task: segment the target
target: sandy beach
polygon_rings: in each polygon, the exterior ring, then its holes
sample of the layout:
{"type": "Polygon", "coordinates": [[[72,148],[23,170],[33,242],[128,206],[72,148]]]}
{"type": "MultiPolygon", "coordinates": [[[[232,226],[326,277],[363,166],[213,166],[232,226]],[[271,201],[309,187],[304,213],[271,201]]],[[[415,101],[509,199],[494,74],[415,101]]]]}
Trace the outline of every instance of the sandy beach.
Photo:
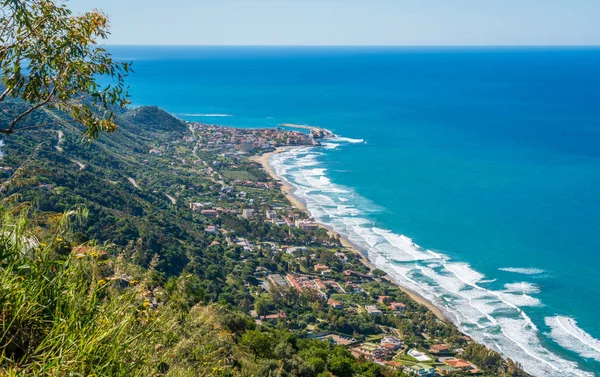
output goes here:
{"type": "MultiPolygon", "coordinates": [[[[294,147],[279,147],[274,151],[255,156],[250,157],[250,161],[259,163],[270,176],[275,180],[281,183],[281,188],[287,199],[293,206],[306,213],[311,216],[305,204],[293,194],[295,189],[284,179],[276,174],[269,162],[272,156],[280,153],[288,148],[294,147]]],[[[415,301],[425,306],[437,317],[442,320],[446,321],[448,320],[441,310],[428,300],[417,293],[397,283],[387,274],[384,278],[397,286],[410,297],[415,301]]],[[[360,256],[363,263],[372,269],[377,269],[359,248],[347,239],[323,224],[319,224],[322,228],[326,229],[331,233],[339,237],[342,245],[347,249],[360,256]]]]}

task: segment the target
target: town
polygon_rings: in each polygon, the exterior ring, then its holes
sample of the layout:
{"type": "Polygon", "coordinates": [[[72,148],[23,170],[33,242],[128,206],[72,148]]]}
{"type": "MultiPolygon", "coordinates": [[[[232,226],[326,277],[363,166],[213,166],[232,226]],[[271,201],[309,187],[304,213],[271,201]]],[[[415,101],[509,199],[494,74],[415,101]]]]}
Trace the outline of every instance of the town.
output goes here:
{"type": "Polygon", "coordinates": [[[241,305],[259,326],[290,328],[307,337],[326,341],[346,348],[357,358],[369,360],[388,368],[417,376],[476,375],[484,373],[474,361],[481,347],[446,321],[437,317],[384,277],[384,273],[369,266],[364,257],[341,245],[339,237],[312,220],[306,212],[291,205],[280,190],[281,182],[273,180],[250,156],[284,146],[319,145],[319,141],[308,133],[281,128],[265,129],[243,129],[188,122],[190,133],[181,140],[160,145],[148,154],[171,155],[213,181],[209,187],[187,187],[187,208],[198,223],[204,224],[210,248],[226,253],[240,265],[239,272],[245,290],[251,297],[241,305]]]}

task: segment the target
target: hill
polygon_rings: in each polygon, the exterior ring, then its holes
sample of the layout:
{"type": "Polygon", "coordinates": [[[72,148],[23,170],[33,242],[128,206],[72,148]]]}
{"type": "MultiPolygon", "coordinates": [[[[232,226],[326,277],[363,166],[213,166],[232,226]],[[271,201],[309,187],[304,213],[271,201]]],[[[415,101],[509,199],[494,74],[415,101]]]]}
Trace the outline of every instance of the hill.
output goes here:
{"type": "Polygon", "coordinates": [[[186,124],[182,121],[174,117],[170,114],[155,106],[143,106],[127,111],[122,117],[124,119],[134,125],[153,131],[178,132],[185,132],[187,128],[186,124]]]}
{"type": "MultiPolygon", "coordinates": [[[[1,165],[2,232],[0,236],[0,299],[2,319],[0,374],[61,376],[71,374],[107,376],[301,376],[376,377],[401,376],[414,362],[404,353],[410,348],[426,351],[437,342],[448,344],[451,354],[475,361],[489,376],[525,376],[518,366],[464,337],[452,324],[441,321],[391,283],[377,276],[324,229],[296,227],[292,219],[306,220],[306,215],[291,206],[274,181],[242,152],[236,152],[230,141],[240,136],[261,138],[261,131],[226,129],[184,123],[156,108],[138,108],[118,115],[119,130],[88,145],[81,137],[81,129],[75,124],[49,125],[6,137],[1,165]],[[373,362],[375,354],[355,358],[357,353],[383,349],[377,344],[385,336],[397,337],[404,347],[379,360],[391,363],[389,368],[373,362]],[[367,315],[366,306],[378,307],[382,315],[367,315]],[[401,313],[386,306],[390,300],[405,308],[401,313]],[[314,287],[297,289],[296,278],[314,287]],[[314,272],[326,266],[327,276],[314,272]]],[[[60,121],[61,115],[50,111],[38,111],[29,122],[60,121]]]]}

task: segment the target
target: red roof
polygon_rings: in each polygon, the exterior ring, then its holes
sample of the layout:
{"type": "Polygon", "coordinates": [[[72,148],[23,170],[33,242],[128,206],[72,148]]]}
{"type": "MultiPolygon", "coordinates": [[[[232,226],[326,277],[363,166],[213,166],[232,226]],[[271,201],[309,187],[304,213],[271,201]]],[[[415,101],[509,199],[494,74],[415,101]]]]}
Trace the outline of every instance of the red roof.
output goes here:
{"type": "Polygon", "coordinates": [[[459,369],[466,368],[470,368],[471,366],[469,363],[461,359],[448,359],[450,360],[445,360],[444,363],[455,368],[461,368],[459,369]]]}

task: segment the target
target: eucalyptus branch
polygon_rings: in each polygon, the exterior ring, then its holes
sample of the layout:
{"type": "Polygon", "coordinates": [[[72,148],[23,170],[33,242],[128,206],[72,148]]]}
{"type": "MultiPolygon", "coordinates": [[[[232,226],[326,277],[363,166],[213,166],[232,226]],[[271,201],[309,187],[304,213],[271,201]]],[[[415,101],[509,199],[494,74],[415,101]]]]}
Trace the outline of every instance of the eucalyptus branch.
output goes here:
{"type": "Polygon", "coordinates": [[[0,133],[11,134],[15,132],[14,128],[18,122],[19,122],[34,111],[46,105],[52,98],[55,93],[56,89],[53,89],[45,100],[33,106],[26,111],[22,113],[12,121],[8,129],[0,129],[0,133]]]}

